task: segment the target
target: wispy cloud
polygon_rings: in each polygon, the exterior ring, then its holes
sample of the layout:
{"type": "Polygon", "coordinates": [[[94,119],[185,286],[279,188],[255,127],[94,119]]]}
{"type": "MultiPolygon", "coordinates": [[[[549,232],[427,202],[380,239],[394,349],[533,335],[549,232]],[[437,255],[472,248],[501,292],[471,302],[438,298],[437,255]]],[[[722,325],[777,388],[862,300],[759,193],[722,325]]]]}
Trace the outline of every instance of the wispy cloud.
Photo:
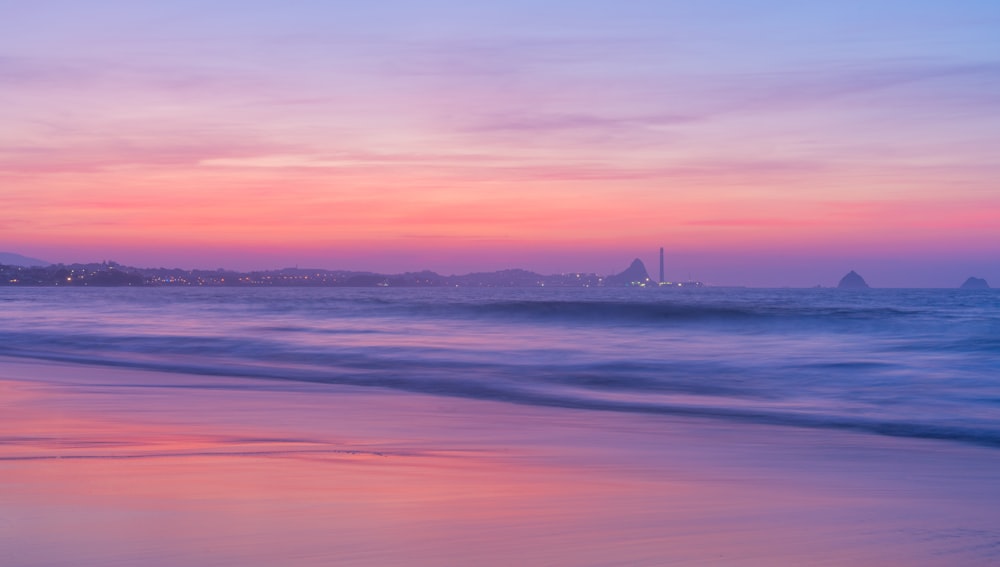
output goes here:
{"type": "Polygon", "coordinates": [[[33,86],[50,86],[79,85],[93,79],[103,72],[98,68],[74,63],[69,61],[49,58],[29,57],[0,56],[0,83],[4,84],[6,88],[33,86]]]}
{"type": "Polygon", "coordinates": [[[632,52],[643,43],[635,39],[596,36],[567,38],[537,36],[533,37],[511,37],[491,39],[453,39],[383,41],[371,49],[378,54],[378,70],[397,75],[462,77],[477,77],[495,80],[509,80],[512,75],[524,75],[548,71],[554,68],[572,68],[576,64],[609,59],[632,52]]]}
{"type": "Polygon", "coordinates": [[[656,115],[615,117],[578,113],[541,113],[537,114],[508,114],[489,117],[477,124],[471,126],[467,129],[472,132],[514,131],[537,132],[571,130],[616,130],[685,124],[697,121],[700,117],[681,115],[656,115]]]}
{"type": "Polygon", "coordinates": [[[359,151],[329,152],[317,154],[270,154],[206,159],[199,162],[200,166],[211,167],[254,168],[342,168],[361,167],[438,167],[445,166],[462,167],[491,166],[518,163],[522,160],[514,156],[505,156],[501,154],[469,153],[422,153],[418,152],[390,153],[357,150],[359,151]]]}
{"type": "Polygon", "coordinates": [[[193,167],[205,161],[216,159],[250,159],[255,156],[290,149],[285,147],[262,143],[245,142],[240,143],[228,140],[185,141],[161,139],[152,142],[138,142],[130,140],[101,140],[95,142],[53,146],[18,146],[0,147],[0,172],[13,173],[35,173],[96,172],[109,169],[128,167],[193,167]]]}
{"type": "Polygon", "coordinates": [[[204,66],[196,63],[180,64],[162,60],[132,60],[125,58],[111,60],[99,57],[66,55],[41,57],[23,56],[0,56],[0,80],[8,87],[35,88],[64,88],[83,89],[102,88],[163,90],[169,92],[224,92],[230,94],[247,93],[249,89],[259,88],[267,84],[259,76],[243,71],[204,66]]]}
{"type": "MultiPolygon", "coordinates": [[[[972,94],[980,92],[984,85],[1000,86],[1000,61],[975,62],[920,59],[892,59],[879,61],[853,62],[816,62],[807,67],[789,68],[770,71],[692,77],[681,90],[690,89],[694,99],[693,107],[702,109],[704,119],[737,112],[784,112],[845,101],[854,97],[883,93],[888,95],[886,104],[898,103],[901,97],[905,99],[906,92],[925,85],[942,86],[972,94]]],[[[663,88],[676,90],[676,80],[663,88]]],[[[996,104],[995,97],[982,102],[996,104]]]]}

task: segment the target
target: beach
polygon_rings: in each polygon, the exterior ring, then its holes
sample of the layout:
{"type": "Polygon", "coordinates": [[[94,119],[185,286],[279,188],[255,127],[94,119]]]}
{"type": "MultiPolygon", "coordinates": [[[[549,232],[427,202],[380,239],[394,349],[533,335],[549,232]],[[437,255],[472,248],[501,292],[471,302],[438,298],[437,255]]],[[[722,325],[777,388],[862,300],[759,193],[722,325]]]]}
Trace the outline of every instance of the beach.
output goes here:
{"type": "Polygon", "coordinates": [[[3,437],[0,447],[0,545],[8,565],[428,565],[980,565],[1000,561],[1000,452],[988,447],[837,431],[574,409],[547,408],[348,386],[162,372],[4,358],[0,363],[3,437]]]}
{"type": "Polygon", "coordinates": [[[0,2],[0,567],[353,567],[1000,566],[1000,24],[1000,0],[959,2],[399,1],[350,2],[48,1],[0,2]]]}

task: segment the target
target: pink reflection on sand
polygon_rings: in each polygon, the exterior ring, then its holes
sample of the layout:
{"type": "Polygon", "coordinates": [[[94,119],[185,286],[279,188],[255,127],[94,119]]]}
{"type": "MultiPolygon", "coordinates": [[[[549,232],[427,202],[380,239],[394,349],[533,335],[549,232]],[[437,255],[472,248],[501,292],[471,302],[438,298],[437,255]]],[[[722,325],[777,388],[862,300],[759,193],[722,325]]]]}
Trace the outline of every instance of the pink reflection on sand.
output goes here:
{"type": "Polygon", "coordinates": [[[972,564],[990,561],[997,535],[998,457],[995,450],[806,431],[517,406],[351,389],[65,366],[10,363],[2,365],[0,396],[4,426],[0,448],[0,544],[11,564],[144,565],[212,564],[235,565],[508,565],[813,564],[819,559],[835,564],[972,564]]]}

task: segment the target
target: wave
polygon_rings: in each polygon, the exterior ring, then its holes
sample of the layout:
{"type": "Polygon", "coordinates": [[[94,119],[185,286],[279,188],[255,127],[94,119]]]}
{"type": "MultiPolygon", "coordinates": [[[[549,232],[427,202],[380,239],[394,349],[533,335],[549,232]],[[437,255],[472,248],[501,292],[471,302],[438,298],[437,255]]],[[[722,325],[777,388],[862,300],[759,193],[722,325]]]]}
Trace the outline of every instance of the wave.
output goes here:
{"type": "Polygon", "coordinates": [[[477,303],[455,303],[449,304],[423,303],[400,306],[415,315],[437,317],[448,317],[538,322],[639,324],[690,323],[706,323],[801,322],[828,323],[875,321],[880,322],[921,316],[921,310],[875,307],[753,306],[738,303],[726,304],[707,304],[639,301],[566,301],[512,300],[477,303]]]}
{"type": "Polygon", "coordinates": [[[159,383],[113,384],[117,387],[159,387],[205,389],[273,389],[286,382],[352,386],[543,407],[682,417],[776,426],[849,431],[885,436],[958,442],[1000,448],[1000,430],[994,421],[971,421],[963,425],[924,419],[876,417],[848,412],[832,413],[822,407],[783,409],[780,403],[769,403],[767,390],[734,383],[706,382],[704,376],[719,377],[717,370],[697,366],[685,369],[675,367],[670,381],[643,379],[643,368],[623,368],[619,365],[595,365],[587,367],[528,367],[513,365],[431,361],[395,360],[362,354],[330,356],[322,359],[297,357],[294,363],[273,358],[215,360],[195,357],[136,357],[89,353],[83,350],[17,349],[0,348],[0,355],[76,364],[83,364],[169,373],[248,379],[244,386],[174,384],[169,380],[159,383]],[[635,399],[619,399],[604,393],[636,392],[635,399]]]}
{"type": "Polygon", "coordinates": [[[452,290],[140,290],[16,290],[17,302],[5,304],[0,331],[0,355],[177,373],[248,378],[246,387],[281,386],[281,381],[352,385],[541,406],[720,419],[1000,445],[1000,420],[996,419],[1000,305],[942,292],[907,292],[851,294],[775,291],[682,294],[605,290],[464,291],[452,290]]]}

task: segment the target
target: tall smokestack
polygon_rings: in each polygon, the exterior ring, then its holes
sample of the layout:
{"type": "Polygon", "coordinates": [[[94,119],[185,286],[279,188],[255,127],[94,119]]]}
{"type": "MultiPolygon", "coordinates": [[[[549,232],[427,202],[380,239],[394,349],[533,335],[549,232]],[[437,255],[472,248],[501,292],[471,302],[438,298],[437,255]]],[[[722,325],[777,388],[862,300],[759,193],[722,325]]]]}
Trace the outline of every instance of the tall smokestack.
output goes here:
{"type": "Polygon", "coordinates": [[[659,283],[662,284],[664,283],[664,249],[662,246],[659,251],[659,283]]]}

